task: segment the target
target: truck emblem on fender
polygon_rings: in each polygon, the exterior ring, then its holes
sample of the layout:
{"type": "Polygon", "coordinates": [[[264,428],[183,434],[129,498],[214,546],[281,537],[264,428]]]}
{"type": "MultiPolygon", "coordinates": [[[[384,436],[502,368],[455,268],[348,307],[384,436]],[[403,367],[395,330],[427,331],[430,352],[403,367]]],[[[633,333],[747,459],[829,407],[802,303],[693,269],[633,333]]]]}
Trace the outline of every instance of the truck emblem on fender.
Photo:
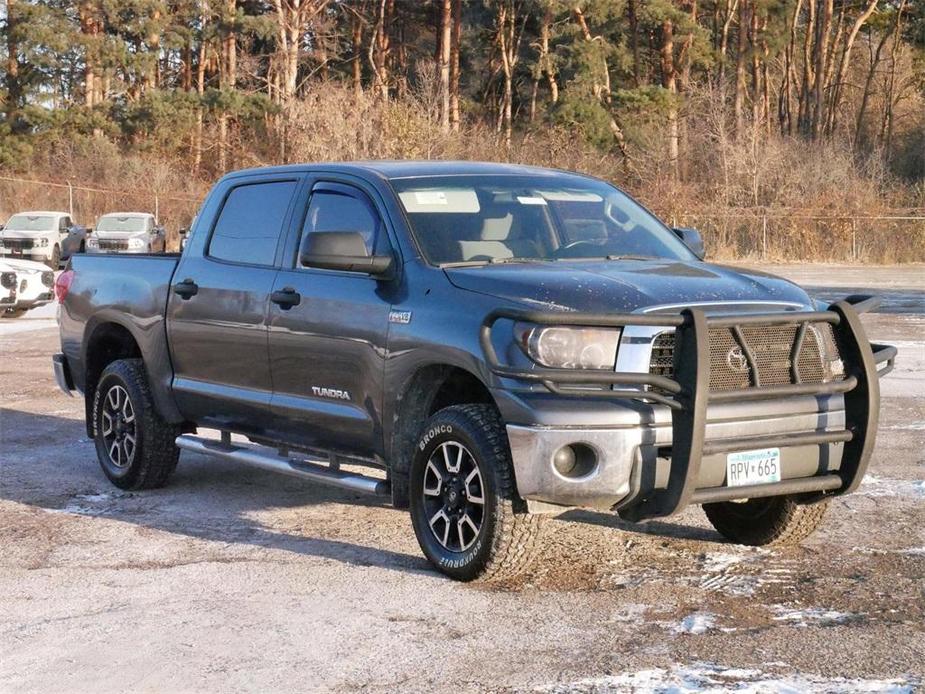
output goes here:
{"type": "Polygon", "coordinates": [[[389,314],[389,322],[392,323],[407,324],[411,322],[412,315],[412,311],[407,311],[391,310],[389,314]]]}
{"type": "Polygon", "coordinates": [[[312,392],[316,397],[320,397],[343,400],[350,400],[351,398],[348,391],[324,387],[312,386],[312,392]]]}

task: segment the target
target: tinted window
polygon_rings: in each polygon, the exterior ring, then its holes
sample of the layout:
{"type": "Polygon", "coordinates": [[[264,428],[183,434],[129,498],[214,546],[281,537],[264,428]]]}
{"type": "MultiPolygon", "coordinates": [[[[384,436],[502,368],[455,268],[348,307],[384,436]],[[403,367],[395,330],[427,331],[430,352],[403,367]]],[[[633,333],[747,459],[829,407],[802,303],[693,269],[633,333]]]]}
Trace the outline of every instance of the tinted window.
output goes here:
{"type": "Polygon", "coordinates": [[[356,196],[328,191],[316,191],[312,195],[307,215],[303,226],[302,239],[309,233],[331,231],[354,231],[362,234],[368,251],[372,253],[376,243],[379,224],[379,217],[359,191],[356,196]]]}
{"type": "Polygon", "coordinates": [[[258,265],[270,265],[274,263],[277,245],[289,204],[296,187],[296,181],[282,181],[243,185],[232,189],[225,202],[214,229],[209,248],[209,255],[218,259],[258,265]]]}

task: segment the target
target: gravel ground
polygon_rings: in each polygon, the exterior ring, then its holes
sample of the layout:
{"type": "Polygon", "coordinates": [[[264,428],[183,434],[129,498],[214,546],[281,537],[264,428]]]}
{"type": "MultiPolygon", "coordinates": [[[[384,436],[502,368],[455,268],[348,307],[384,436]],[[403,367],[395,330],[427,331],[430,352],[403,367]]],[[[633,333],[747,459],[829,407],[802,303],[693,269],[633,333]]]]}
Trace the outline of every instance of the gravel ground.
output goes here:
{"type": "Polygon", "coordinates": [[[723,543],[696,507],[673,519],[634,526],[607,514],[575,510],[549,522],[553,531],[540,564],[517,583],[488,587],[455,584],[432,571],[417,549],[408,515],[375,500],[186,453],[168,488],[144,493],[121,493],[104,480],[82,426],[82,403],[55,390],[49,357],[59,346],[50,308],[0,327],[0,691],[268,691],[272,690],[465,691],[914,691],[925,679],[925,268],[776,267],[826,297],[870,288],[887,294],[885,309],[864,319],[872,337],[900,345],[899,367],[883,384],[882,428],[869,475],[857,494],[833,501],[824,527],[801,548],[767,551],[723,543]]]}

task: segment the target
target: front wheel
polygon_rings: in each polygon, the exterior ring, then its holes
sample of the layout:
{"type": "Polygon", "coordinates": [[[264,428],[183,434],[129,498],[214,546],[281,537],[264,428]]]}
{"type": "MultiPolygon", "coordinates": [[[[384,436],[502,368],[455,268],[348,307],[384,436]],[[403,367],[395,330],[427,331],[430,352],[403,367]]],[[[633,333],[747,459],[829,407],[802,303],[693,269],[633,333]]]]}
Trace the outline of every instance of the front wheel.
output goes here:
{"type": "Polygon", "coordinates": [[[434,414],[426,424],[416,446],[410,470],[410,509],[415,534],[426,557],[438,570],[457,580],[496,580],[513,576],[524,570],[534,558],[540,542],[542,516],[527,514],[525,504],[517,495],[507,436],[498,414],[492,406],[472,404],[448,407],[434,414]]]}
{"type": "Polygon", "coordinates": [[[756,546],[783,546],[799,544],[813,533],[821,523],[828,505],[827,501],[806,505],[796,503],[791,496],[752,499],[740,502],[724,502],[704,504],[703,509],[708,519],[717,531],[730,541],[740,544],[756,546]]]}
{"type": "Polygon", "coordinates": [[[142,359],[124,359],[113,362],[103,371],[94,394],[93,415],[97,455],[104,473],[113,484],[121,489],[134,490],[161,487],[176,467],[179,453],[174,440],[179,432],[178,427],[165,421],[155,408],[142,359]]]}
{"type": "Polygon", "coordinates": [[[60,249],[58,245],[54,245],[51,256],[48,262],[49,267],[53,270],[58,270],[60,265],[61,255],[60,249]]]}

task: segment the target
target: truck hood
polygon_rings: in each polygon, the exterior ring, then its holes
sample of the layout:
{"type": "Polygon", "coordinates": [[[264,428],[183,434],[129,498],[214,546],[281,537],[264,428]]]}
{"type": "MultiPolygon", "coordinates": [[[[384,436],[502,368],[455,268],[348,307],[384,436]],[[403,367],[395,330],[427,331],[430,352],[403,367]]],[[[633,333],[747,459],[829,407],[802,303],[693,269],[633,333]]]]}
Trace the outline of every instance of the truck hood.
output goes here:
{"type": "Polygon", "coordinates": [[[592,312],[632,312],[650,307],[708,302],[793,302],[809,310],[814,306],[805,291],[789,281],[758,271],[692,261],[659,260],[590,261],[584,262],[558,261],[450,268],[445,270],[450,282],[462,289],[494,296],[541,309],[592,312]]]}
{"type": "Polygon", "coordinates": [[[0,259],[0,271],[14,271],[20,273],[42,273],[50,270],[46,264],[38,262],[5,257],[0,259]]]}
{"type": "Polygon", "coordinates": [[[56,230],[19,230],[12,228],[4,228],[0,233],[0,238],[23,239],[31,239],[40,238],[56,234],[56,230]]]}
{"type": "Polygon", "coordinates": [[[126,240],[134,238],[147,238],[148,233],[144,231],[94,231],[91,235],[99,239],[110,240],[126,240]]]}

